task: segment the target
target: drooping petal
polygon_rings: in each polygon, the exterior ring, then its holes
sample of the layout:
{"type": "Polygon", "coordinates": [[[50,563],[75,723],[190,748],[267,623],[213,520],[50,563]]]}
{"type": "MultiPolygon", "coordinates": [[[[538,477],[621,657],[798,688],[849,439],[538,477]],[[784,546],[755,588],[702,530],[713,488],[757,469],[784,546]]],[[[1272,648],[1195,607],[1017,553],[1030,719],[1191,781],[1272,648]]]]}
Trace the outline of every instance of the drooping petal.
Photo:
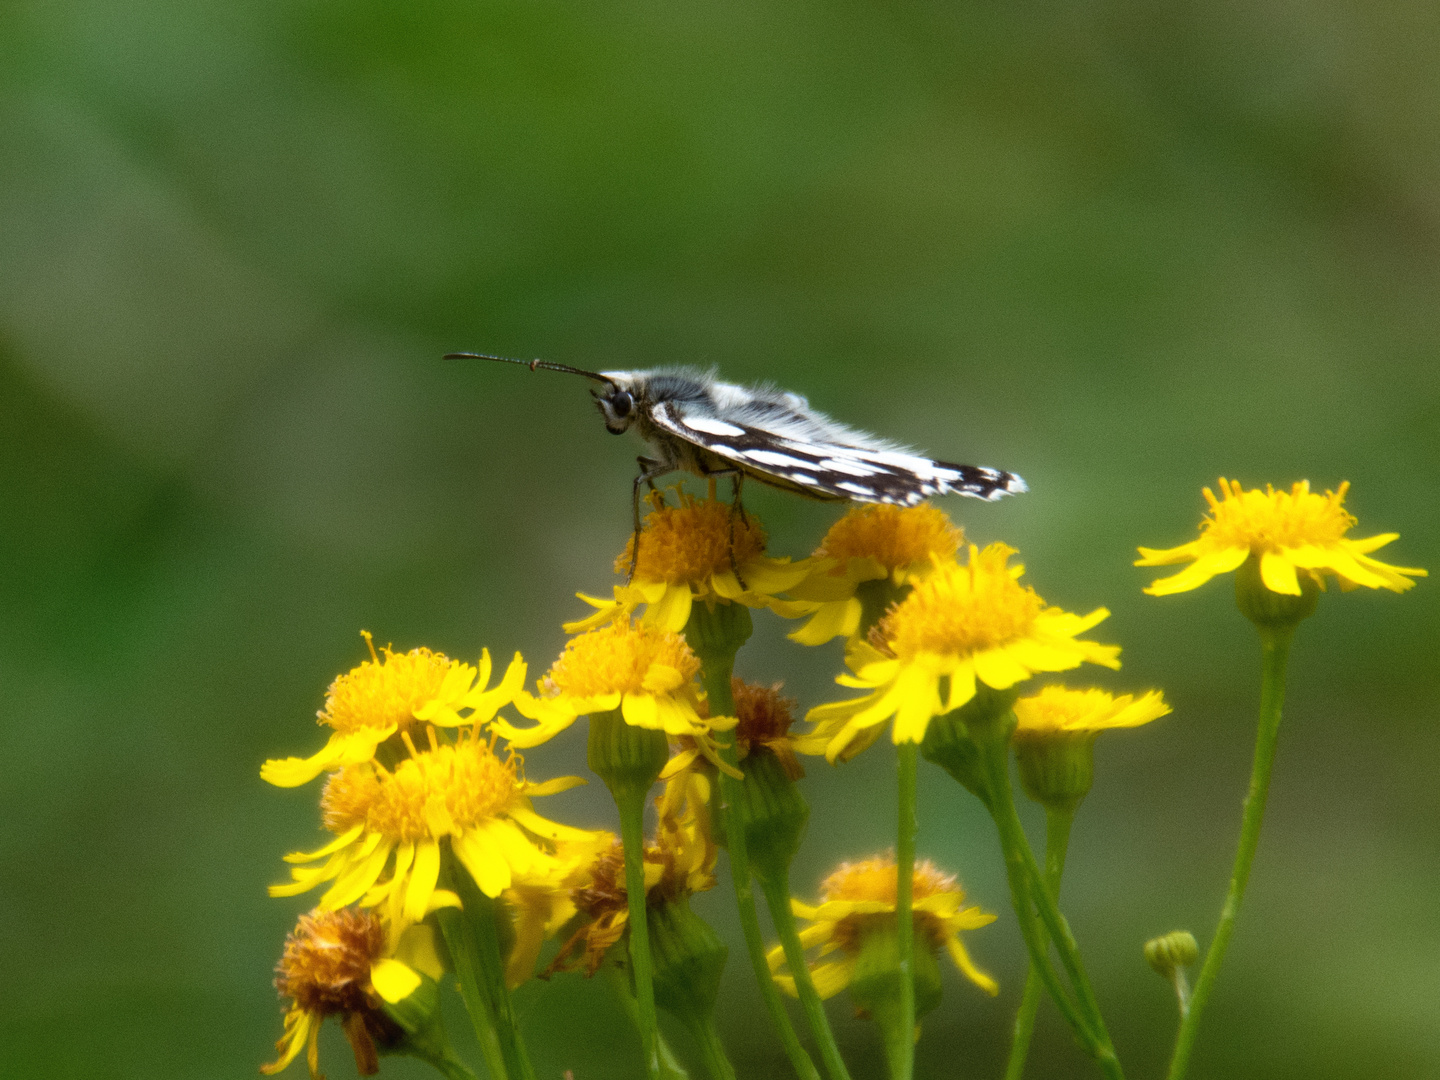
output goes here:
{"type": "Polygon", "coordinates": [[[689,619],[693,601],[693,593],[689,584],[682,582],[673,584],[666,588],[657,603],[652,603],[648,606],[642,621],[647,624],[656,626],[671,632],[678,633],[682,631],[689,619]]]}
{"type": "Polygon", "coordinates": [[[279,787],[296,787],[308,782],[326,771],[330,771],[371,759],[377,746],[396,731],[396,725],[392,723],[383,727],[362,727],[346,733],[333,732],[323,749],[308,758],[291,757],[267,760],[262,766],[260,775],[263,780],[279,787]]]}
{"type": "Polygon", "coordinates": [[[479,830],[470,830],[452,839],[453,850],[482,892],[493,899],[510,886],[512,878],[509,866],[494,841],[479,830]]]}
{"type": "Polygon", "coordinates": [[[947,951],[957,968],[971,981],[991,996],[998,996],[999,988],[998,983],[990,976],[977,968],[971,959],[958,934],[952,933],[946,940],[947,951]]]}
{"type": "Polygon", "coordinates": [[[1261,555],[1260,562],[1261,579],[1267,589],[1275,593],[1299,596],[1301,591],[1294,563],[1281,554],[1273,551],[1266,551],[1261,555]]]}
{"type": "Polygon", "coordinates": [[[422,984],[421,976],[407,965],[396,959],[390,958],[378,961],[370,967],[371,984],[383,1000],[391,1004],[396,1004],[408,997],[422,984]]]}
{"type": "Polygon", "coordinates": [[[403,914],[405,921],[418,922],[424,918],[433,892],[437,883],[441,860],[439,844],[436,840],[427,838],[416,845],[413,865],[405,892],[403,914]]]}
{"type": "Polygon", "coordinates": [[[1197,588],[1215,576],[1238,568],[1249,555],[1248,547],[1233,547],[1203,553],[1188,567],[1174,575],[1154,581],[1143,591],[1150,595],[1169,595],[1197,588]]]}

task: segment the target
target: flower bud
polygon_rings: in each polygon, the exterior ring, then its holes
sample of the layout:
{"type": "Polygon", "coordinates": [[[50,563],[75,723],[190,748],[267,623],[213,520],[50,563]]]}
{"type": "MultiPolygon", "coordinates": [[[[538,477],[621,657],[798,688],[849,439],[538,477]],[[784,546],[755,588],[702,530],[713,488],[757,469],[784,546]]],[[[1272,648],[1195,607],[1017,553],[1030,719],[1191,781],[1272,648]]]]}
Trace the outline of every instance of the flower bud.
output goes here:
{"type": "Polygon", "coordinates": [[[684,635],[692,651],[704,661],[714,657],[732,657],[753,633],[753,622],[749,608],[743,604],[726,603],[696,604],[684,629],[684,635]]]}
{"type": "Polygon", "coordinates": [[[809,817],[809,808],[797,786],[789,777],[782,761],[769,749],[755,749],[745,760],[744,779],[741,789],[740,818],[744,821],[750,862],[757,873],[781,880],[799,848],[809,817]]]}
{"type": "Polygon", "coordinates": [[[1298,575],[1301,591],[1299,595],[1275,592],[1268,588],[1262,579],[1260,567],[1260,558],[1252,552],[1238,570],[1235,579],[1236,603],[1242,614],[1260,627],[1269,628],[1293,627],[1313,613],[1317,605],[1319,585],[1309,574],[1298,575]]]}
{"type": "Polygon", "coordinates": [[[682,898],[650,906],[647,919],[653,960],[653,983],[656,1003],[689,1024],[706,1021],[713,1011],[728,950],[711,926],[691,910],[688,899],[682,898]]]}
{"type": "Polygon", "coordinates": [[[1172,978],[1177,969],[1182,969],[1194,964],[1200,955],[1196,940],[1189,931],[1178,930],[1147,941],[1144,946],[1144,954],[1152,969],[1166,979],[1172,978]]]}
{"type": "Polygon", "coordinates": [[[603,780],[619,803],[628,798],[644,798],[668,760],[668,745],[665,733],[660,730],[636,727],[626,723],[619,709],[594,714],[590,717],[587,756],[589,767],[603,780]]]}
{"type": "MultiPolygon", "coordinates": [[[[852,980],[848,989],[851,998],[860,1010],[884,1026],[898,1013],[901,972],[898,953],[898,928],[893,916],[874,923],[863,932],[852,980]]],[[[941,975],[934,953],[926,944],[923,935],[917,934],[914,957],[915,1016],[917,1020],[937,1007],[941,998],[941,975]]]]}
{"type": "Polygon", "coordinates": [[[1093,750],[1096,732],[1035,732],[1017,728],[1012,739],[1023,789],[1031,799],[1049,808],[1072,813],[1089,791],[1093,782],[1093,750]]]}

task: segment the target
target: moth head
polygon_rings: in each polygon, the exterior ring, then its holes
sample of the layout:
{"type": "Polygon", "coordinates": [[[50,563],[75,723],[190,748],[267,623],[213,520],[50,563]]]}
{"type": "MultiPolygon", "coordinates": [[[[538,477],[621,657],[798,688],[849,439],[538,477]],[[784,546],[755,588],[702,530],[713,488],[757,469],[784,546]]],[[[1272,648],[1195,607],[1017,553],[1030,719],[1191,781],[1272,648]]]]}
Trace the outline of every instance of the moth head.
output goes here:
{"type": "Polygon", "coordinates": [[[639,408],[639,395],[636,388],[631,387],[628,383],[607,377],[606,385],[591,388],[591,393],[604,419],[606,429],[612,434],[621,435],[631,427],[639,408]]]}

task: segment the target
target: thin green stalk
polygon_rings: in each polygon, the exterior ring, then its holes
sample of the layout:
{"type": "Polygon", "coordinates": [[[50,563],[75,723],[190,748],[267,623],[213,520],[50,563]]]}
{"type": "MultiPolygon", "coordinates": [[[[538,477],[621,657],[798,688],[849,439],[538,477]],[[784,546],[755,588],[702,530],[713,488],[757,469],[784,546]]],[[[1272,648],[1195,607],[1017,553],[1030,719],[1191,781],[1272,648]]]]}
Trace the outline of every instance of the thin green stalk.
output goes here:
{"type": "MultiPolygon", "coordinates": [[[[1040,974],[1033,962],[1028,973],[1021,1004],[1016,1017],[1013,1040],[1004,1080],[1021,1080],[1031,1041],[1040,999],[1044,991],[1040,974]]],[[[1047,806],[1046,857],[1046,885],[1052,897],[1058,901],[1064,866],[1074,813],[1047,806]]]]}
{"type": "MultiPolygon", "coordinates": [[[[720,801],[714,806],[723,817],[733,887],[747,952],[767,1010],[785,1051],[800,1080],[820,1080],[819,1072],[798,1038],[771,975],[756,909],[745,825],[736,811],[743,806],[742,782],[722,771],[718,773],[720,801]]],[[[692,647],[702,662],[701,678],[706,691],[712,716],[736,716],[731,681],[736,647],[728,649],[707,649],[703,647],[704,633],[689,635],[692,647]]],[[[720,760],[732,768],[738,767],[738,753],[733,735],[718,742],[720,760]]]]}
{"type": "Polygon", "coordinates": [[[646,793],[639,791],[623,796],[617,795],[624,855],[629,923],[629,942],[637,1008],[637,1022],[640,1032],[647,1075],[654,1080],[662,1078],[659,1055],[657,1018],[653,987],[653,970],[647,922],[646,891],[643,860],[644,842],[643,830],[646,793]]]}
{"type": "Polygon", "coordinates": [[[913,1073],[915,1014],[913,888],[913,872],[915,859],[918,743],[904,742],[898,745],[897,902],[896,906],[898,967],[900,974],[898,1026],[901,1045],[895,1047],[895,1058],[892,1080],[911,1080],[913,1073]]]}
{"type": "MultiPolygon", "coordinates": [[[[493,1027],[510,1080],[535,1080],[535,1074],[527,1053],[512,1006],[509,990],[504,981],[504,965],[496,919],[499,914],[496,902],[481,891],[465,869],[457,866],[449,876],[450,885],[462,901],[461,922],[465,929],[464,948],[472,963],[472,971],[485,1002],[487,1015],[493,1027]]],[[[451,952],[458,969],[460,961],[451,945],[451,952]]]]}
{"type": "Polygon", "coordinates": [[[1054,1000],[1106,1075],[1118,1080],[1124,1076],[1080,960],[1073,934],[1050,896],[1017,816],[1009,774],[1008,741],[992,741],[981,744],[981,756],[992,798],[991,813],[997,825],[1011,883],[1012,897],[1033,963],[1037,965],[1054,1000]],[[1048,970],[1049,962],[1044,932],[1048,932],[1077,995],[1074,1004],[1060,988],[1053,969],[1048,970]],[[1035,924],[1029,906],[1033,904],[1044,930],[1035,924]]]}
{"type": "Polygon", "coordinates": [[[413,1049],[407,1055],[423,1061],[435,1068],[448,1080],[478,1080],[477,1076],[468,1066],[452,1053],[437,1054],[413,1049]]]}
{"type": "Polygon", "coordinates": [[[790,970],[794,975],[797,994],[817,1043],[824,1068],[831,1080],[851,1080],[847,1068],[842,1058],[822,1002],[817,992],[805,958],[804,947],[800,941],[793,911],[791,907],[788,872],[777,879],[762,876],[760,880],[774,926],[781,943],[790,970]]]}
{"type": "MultiPolygon", "coordinates": [[[[638,1007],[627,971],[608,961],[605,965],[617,994],[627,1015],[639,1031],[639,1020],[638,1007]]],[[[676,1057],[662,1033],[657,1031],[657,1042],[663,1080],[690,1080],[688,1073],[676,1057]]]]}
{"type": "Polygon", "coordinates": [[[490,1000],[483,989],[477,961],[478,952],[470,922],[460,910],[450,907],[437,909],[436,917],[453,963],[462,999],[473,1025],[483,1060],[492,1080],[510,1080],[490,1000]]]}
{"type": "Polygon", "coordinates": [[[691,1032],[695,1039],[707,1072],[711,1080],[736,1080],[736,1074],[725,1052],[717,1031],[711,1014],[689,1025],[691,1032]]]}
{"type": "Polygon", "coordinates": [[[1263,663],[1261,699],[1250,785],[1244,804],[1239,842],[1229,887],[1217,928],[1189,1002],[1189,1008],[1180,1026],[1168,1076],[1170,1080],[1182,1080],[1186,1073],[1201,1017],[1214,985],[1232,934],[1258,842],[1277,743],[1285,686],[1286,667],[1294,626],[1260,627],[1260,628],[1263,663]]]}

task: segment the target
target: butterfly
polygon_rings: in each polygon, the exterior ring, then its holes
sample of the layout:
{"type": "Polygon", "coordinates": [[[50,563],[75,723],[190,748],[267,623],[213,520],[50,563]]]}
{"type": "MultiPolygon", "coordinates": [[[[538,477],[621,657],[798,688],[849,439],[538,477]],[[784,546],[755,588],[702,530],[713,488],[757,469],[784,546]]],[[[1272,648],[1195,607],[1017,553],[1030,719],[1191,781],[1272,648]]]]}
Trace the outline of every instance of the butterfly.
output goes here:
{"type": "Polygon", "coordinates": [[[580,375],[597,384],[590,388],[608,431],[616,435],[634,430],[649,447],[651,455],[636,458],[641,469],[634,482],[634,511],[638,533],[640,488],[668,473],[683,470],[704,478],[731,477],[737,494],[742,476],[815,499],[913,506],[931,497],[958,494],[992,501],[1028,490],[1021,477],[1009,471],[933,460],[910,449],[840,423],[811,407],[805,397],[768,386],[746,387],[721,381],[713,374],[689,368],[596,372],[542,360],[528,361],[476,353],[450,353],[445,359],[485,359],[580,375]]]}

